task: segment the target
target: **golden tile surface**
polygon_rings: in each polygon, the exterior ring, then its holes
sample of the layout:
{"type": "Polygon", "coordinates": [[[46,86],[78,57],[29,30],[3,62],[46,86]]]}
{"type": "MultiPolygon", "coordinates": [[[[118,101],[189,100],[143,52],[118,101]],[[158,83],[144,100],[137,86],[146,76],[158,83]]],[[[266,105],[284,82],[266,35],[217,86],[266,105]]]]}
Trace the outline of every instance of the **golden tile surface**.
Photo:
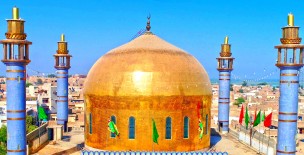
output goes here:
{"type": "Polygon", "coordinates": [[[130,150],[153,151],[184,151],[199,150],[208,148],[210,144],[210,110],[212,97],[211,84],[207,73],[200,63],[190,54],[170,44],[149,32],[137,38],[126,44],[112,50],[100,58],[92,67],[86,79],[84,90],[85,102],[85,144],[96,149],[107,150],[125,151],[130,150]],[[202,140],[199,140],[197,109],[197,103],[201,103],[201,107],[200,111],[204,127],[206,127],[206,116],[208,115],[208,134],[204,136],[202,140]],[[117,123],[117,127],[120,133],[120,138],[110,138],[110,134],[107,128],[108,121],[112,115],[116,116],[117,123]],[[171,117],[172,121],[172,139],[168,140],[165,139],[165,123],[166,117],[171,117]],[[128,139],[128,121],[131,116],[135,117],[135,139],[128,139]],[[152,137],[152,117],[155,120],[159,135],[159,145],[153,144],[152,137]],[[183,139],[183,121],[185,116],[190,117],[189,132],[189,139],[183,139]],[[92,134],[89,133],[89,114],[92,113],[92,134]]]}

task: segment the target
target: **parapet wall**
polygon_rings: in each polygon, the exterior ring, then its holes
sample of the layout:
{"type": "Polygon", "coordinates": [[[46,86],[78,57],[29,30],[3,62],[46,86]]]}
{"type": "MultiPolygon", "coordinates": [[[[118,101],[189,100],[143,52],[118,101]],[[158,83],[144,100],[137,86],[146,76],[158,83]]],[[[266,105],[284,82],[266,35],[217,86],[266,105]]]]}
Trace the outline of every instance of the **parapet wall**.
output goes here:
{"type": "Polygon", "coordinates": [[[37,151],[47,142],[48,142],[48,138],[47,129],[48,123],[45,123],[38,128],[28,134],[27,135],[27,141],[28,149],[29,153],[33,153],[37,151]]]}

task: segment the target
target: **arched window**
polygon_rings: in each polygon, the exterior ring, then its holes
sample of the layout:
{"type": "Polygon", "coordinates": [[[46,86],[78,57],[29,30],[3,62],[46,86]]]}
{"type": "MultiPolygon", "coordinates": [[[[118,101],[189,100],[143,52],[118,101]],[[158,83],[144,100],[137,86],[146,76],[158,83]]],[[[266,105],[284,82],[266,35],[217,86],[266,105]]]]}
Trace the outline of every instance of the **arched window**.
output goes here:
{"type": "Polygon", "coordinates": [[[129,120],[129,139],[135,139],[135,118],[134,117],[130,117],[129,120]]]}
{"type": "MultiPolygon", "coordinates": [[[[115,116],[111,116],[111,120],[116,126],[116,117],[115,116]]],[[[116,136],[115,133],[112,133],[112,131],[110,137],[113,138],[117,137],[116,136]]]]}
{"type": "Polygon", "coordinates": [[[205,127],[206,125],[206,132],[205,132],[207,136],[208,132],[208,114],[206,114],[206,122],[205,120],[206,124],[205,127]]]}
{"type": "Polygon", "coordinates": [[[171,139],[171,119],[172,118],[168,117],[166,119],[166,128],[165,139],[171,139]]]}
{"type": "Polygon", "coordinates": [[[90,113],[89,118],[89,133],[92,134],[92,113],[90,113]]]}
{"type": "Polygon", "coordinates": [[[184,138],[189,138],[189,119],[186,115],[186,117],[184,117],[184,138]]]}

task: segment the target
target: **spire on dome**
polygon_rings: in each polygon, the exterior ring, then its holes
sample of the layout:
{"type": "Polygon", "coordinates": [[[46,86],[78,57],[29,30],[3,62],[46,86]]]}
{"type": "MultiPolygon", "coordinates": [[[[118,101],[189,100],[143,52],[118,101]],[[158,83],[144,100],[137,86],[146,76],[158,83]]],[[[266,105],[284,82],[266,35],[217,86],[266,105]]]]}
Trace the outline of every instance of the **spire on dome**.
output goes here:
{"type": "Polygon", "coordinates": [[[146,18],[148,19],[146,29],[147,32],[150,32],[151,26],[150,25],[150,21],[151,15],[149,14],[150,15],[146,18]]]}

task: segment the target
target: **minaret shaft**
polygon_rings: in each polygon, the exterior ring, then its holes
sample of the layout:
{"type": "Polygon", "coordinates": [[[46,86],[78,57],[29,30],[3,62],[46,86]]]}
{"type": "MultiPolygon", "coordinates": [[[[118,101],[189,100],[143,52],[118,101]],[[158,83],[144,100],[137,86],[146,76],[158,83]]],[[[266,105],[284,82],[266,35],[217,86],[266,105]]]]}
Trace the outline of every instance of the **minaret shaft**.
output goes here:
{"type": "Polygon", "coordinates": [[[24,64],[20,63],[7,63],[6,83],[7,89],[7,137],[7,155],[14,155],[18,154],[26,155],[26,111],[25,78],[26,78],[25,73],[26,68],[24,64]]]}
{"type": "Polygon", "coordinates": [[[219,71],[219,87],[218,110],[218,116],[219,128],[220,128],[222,133],[225,133],[229,131],[229,122],[230,104],[230,72],[232,71],[219,71]]]}
{"type": "Polygon", "coordinates": [[[290,154],[295,154],[296,144],[297,125],[298,107],[298,98],[299,78],[298,73],[299,67],[281,67],[280,70],[280,88],[279,111],[278,125],[277,150],[277,155],[289,153],[290,154]]]}
{"type": "Polygon", "coordinates": [[[7,20],[8,25],[8,29],[6,33],[6,39],[0,41],[3,45],[3,57],[2,61],[6,66],[6,77],[7,99],[7,155],[26,155],[27,150],[26,149],[27,142],[26,141],[26,96],[25,92],[26,86],[26,65],[30,62],[29,57],[29,46],[32,43],[26,40],[26,35],[24,32],[24,20],[19,19],[19,9],[15,7],[13,9],[13,19],[7,20]]]}
{"type": "Polygon", "coordinates": [[[68,114],[68,69],[57,69],[56,73],[57,75],[57,113],[57,124],[64,125],[64,128],[65,132],[67,130],[68,114]]]}

